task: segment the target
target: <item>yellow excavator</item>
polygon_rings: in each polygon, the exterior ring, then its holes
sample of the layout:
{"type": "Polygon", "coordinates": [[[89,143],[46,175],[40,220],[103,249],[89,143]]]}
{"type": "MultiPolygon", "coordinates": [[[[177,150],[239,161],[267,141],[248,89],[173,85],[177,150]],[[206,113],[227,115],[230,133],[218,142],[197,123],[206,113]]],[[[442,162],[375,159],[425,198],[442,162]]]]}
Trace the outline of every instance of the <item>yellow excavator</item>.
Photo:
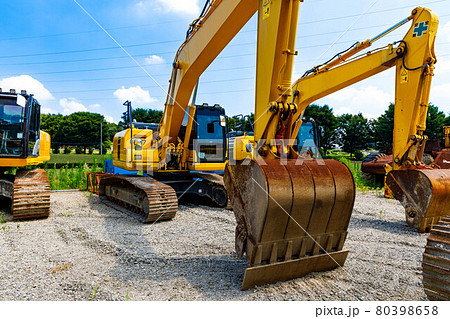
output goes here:
{"type": "Polygon", "coordinates": [[[301,1],[275,1],[258,1],[258,38],[254,140],[246,137],[234,141],[236,161],[227,163],[224,180],[238,224],[236,230],[236,250],[239,256],[246,255],[251,267],[247,269],[244,278],[243,289],[259,284],[295,278],[311,272],[332,269],[344,264],[348,251],[343,248],[354,200],[354,183],[351,175],[344,165],[331,160],[300,159],[293,145],[301,124],[298,120],[310,103],[329,94],[395,66],[396,70],[396,86],[394,142],[394,164],[388,176],[388,182],[405,208],[408,224],[417,223],[419,231],[424,231],[450,212],[450,171],[427,166],[421,162],[425,138],[424,134],[430,87],[435,61],[434,45],[438,22],[437,16],[427,9],[418,7],[408,17],[371,39],[357,43],[325,63],[314,67],[293,83],[291,81],[295,43],[298,11],[301,1]],[[362,54],[362,50],[368,48],[376,41],[409,21],[413,23],[402,40],[362,54]]]}
{"type": "MultiPolygon", "coordinates": [[[[173,218],[178,210],[178,198],[196,195],[222,207],[227,206],[228,200],[222,177],[214,172],[224,172],[227,148],[226,129],[226,118],[224,108],[217,104],[211,105],[205,104],[195,105],[195,99],[199,77],[237,32],[228,32],[236,28],[233,26],[221,30],[215,19],[210,19],[211,14],[221,1],[215,1],[210,6],[206,4],[200,18],[194,21],[187,32],[186,39],[177,52],[174,61],[164,113],[160,125],[153,126],[143,123],[132,122],[130,107],[126,113],[128,128],[116,134],[113,141],[113,165],[129,171],[139,171],[143,176],[116,175],[103,177],[99,186],[99,194],[106,204],[124,212],[131,213],[143,222],[154,222],[173,218]],[[209,21],[208,25],[213,25],[213,29],[204,26],[204,21],[209,21]]],[[[252,16],[243,15],[241,25],[252,16]]],[[[238,14],[239,8],[235,8],[234,17],[238,14]]],[[[226,0],[223,4],[228,5],[226,0]]]]}
{"type": "MultiPolygon", "coordinates": [[[[129,170],[152,171],[155,177],[162,173],[161,182],[169,173],[188,175],[197,168],[202,171],[214,169],[224,164],[219,160],[214,164],[200,161],[208,154],[217,153],[225,143],[216,145],[211,139],[203,148],[193,146],[201,135],[192,132],[215,132],[212,126],[218,119],[203,123],[195,117],[198,109],[190,100],[200,76],[216,57],[254,14],[258,12],[258,31],[254,136],[238,136],[233,139],[230,161],[225,167],[224,182],[237,222],[235,237],[237,256],[246,255],[251,267],[246,270],[242,290],[260,284],[292,279],[312,272],[329,270],[344,265],[348,252],[344,246],[355,197],[355,184],[350,170],[341,162],[300,156],[296,142],[303,112],[308,105],[318,99],[392,67],[396,66],[396,104],[394,139],[394,151],[396,162],[390,174],[401,187],[405,196],[404,205],[411,202],[410,189],[399,180],[400,175],[427,181],[419,183],[415,194],[426,193],[432,201],[435,196],[443,202],[442,207],[423,205],[416,221],[433,225],[439,218],[428,220],[428,216],[440,216],[449,211],[450,204],[441,198],[450,195],[448,171],[434,169],[421,163],[423,141],[431,78],[436,60],[433,47],[438,23],[437,17],[428,9],[417,7],[411,15],[375,37],[355,44],[323,64],[314,67],[293,83],[291,79],[294,59],[299,6],[303,0],[215,0],[207,3],[200,18],[192,23],[186,39],[175,57],[163,119],[156,129],[140,129],[132,123],[128,129],[117,134],[114,139],[113,164],[129,170]],[[375,41],[410,21],[412,25],[402,40],[364,54],[360,51],[370,47],[375,41]]],[[[168,185],[146,177],[113,177],[102,179],[100,193],[117,203],[136,209],[148,220],[161,220],[167,215],[171,218],[176,210],[175,192],[161,191],[168,185]],[[144,211],[150,207],[151,214],[144,211]],[[148,195],[151,189],[157,190],[148,195]]]]}
{"type": "Polygon", "coordinates": [[[46,172],[42,169],[26,169],[27,166],[37,165],[50,160],[50,135],[40,130],[40,104],[32,95],[23,90],[18,94],[13,89],[8,92],[4,92],[0,89],[0,196],[9,198],[11,202],[11,211],[14,219],[31,219],[48,217],[50,210],[50,186],[46,172]],[[20,167],[14,175],[6,174],[9,169],[20,167]]]}
{"type": "MultiPolygon", "coordinates": [[[[126,213],[131,214],[142,222],[155,222],[174,218],[178,208],[178,197],[188,196],[202,199],[221,207],[226,207],[228,200],[222,177],[214,172],[221,173],[224,169],[226,154],[226,121],[224,109],[219,105],[189,105],[189,110],[178,128],[177,135],[173,138],[167,136],[167,131],[161,132],[167,125],[164,118],[160,124],[141,123],[132,121],[132,113],[131,102],[126,101],[127,109],[123,118],[128,128],[115,135],[113,142],[113,165],[129,171],[138,171],[140,176],[135,176],[123,174],[103,177],[100,182],[99,189],[99,194],[104,203],[126,213]]],[[[174,114],[185,112],[177,107],[172,110],[174,114]]]]}

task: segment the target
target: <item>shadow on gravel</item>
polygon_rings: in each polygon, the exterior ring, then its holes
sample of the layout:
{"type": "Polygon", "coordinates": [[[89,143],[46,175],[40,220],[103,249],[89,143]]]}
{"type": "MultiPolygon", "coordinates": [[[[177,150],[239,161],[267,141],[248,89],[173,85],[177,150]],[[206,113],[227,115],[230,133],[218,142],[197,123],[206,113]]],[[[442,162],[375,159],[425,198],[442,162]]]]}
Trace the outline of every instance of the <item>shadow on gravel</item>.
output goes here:
{"type": "Polygon", "coordinates": [[[393,232],[401,234],[406,234],[417,235],[417,230],[409,227],[406,223],[406,221],[396,221],[380,220],[352,217],[350,223],[349,227],[353,229],[359,229],[370,228],[389,233],[393,233],[393,232]]]}
{"type": "Polygon", "coordinates": [[[6,197],[0,196],[0,218],[1,222],[6,221],[11,221],[13,220],[13,216],[11,212],[11,201],[10,199],[6,197]]]}
{"type": "MultiPolygon", "coordinates": [[[[149,291],[155,288],[164,290],[165,283],[170,281],[173,288],[186,284],[184,279],[188,281],[198,294],[204,295],[202,299],[227,300],[250,293],[252,291],[244,292],[240,291],[245,269],[250,266],[246,260],[238,260],[234,254],[222,254],[206,256],[166,257],[159,256],[153,249],[152,244],[145,237],[149,235],[148,228],[177,221],[164,221],[153,224],[144,224],[138,221],[131,216],[110,208],[111,215],[105,212],[109,210],[98,210],[106,217],[119,214],[127,223],[126,236],[132,234],[133,243],[129,244],[124,242],[124,229],[118,227],[118,218],[104,218],[104,227],[113,245],[106,249],[107,253],[116,256],[116,263],[108,270],[108,274],[120,282],[132,284],[139,281],[145,281],[150,284],[154,283],[156,287],[148,286],[149,291]]],[[[88,201],[92,209],[96,210],[102,204],[97,196],[92,196],[88,201]]],[[[95,245],[103,245],[102,249],[105,253],[105,243],[96,243],[94,239],[89,245],[95,249],[95,245]]],[[[193,297],[185,299],[199,298],[195,294],[189,293],[193,297]]],[[[165,300],[166,295],[161,296],[161,300],[165,300]]],[[[162,238],[161,240],[170,240],[170,238],[162,238]]],[[[179,289],[185,293],[187,290],[179,289]]],[[[234,236],[234,232],[229,235],[234,236]]]]}

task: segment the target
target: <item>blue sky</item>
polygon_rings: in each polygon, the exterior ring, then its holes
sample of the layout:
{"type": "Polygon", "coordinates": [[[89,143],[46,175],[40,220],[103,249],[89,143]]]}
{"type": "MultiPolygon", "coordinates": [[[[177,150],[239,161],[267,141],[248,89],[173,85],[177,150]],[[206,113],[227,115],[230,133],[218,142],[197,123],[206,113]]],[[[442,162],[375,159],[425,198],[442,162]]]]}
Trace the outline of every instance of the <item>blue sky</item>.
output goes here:
{"type": "MultiPolygon", "coordinates": [[[[73,0],[2,0],[2,31],[0,35],[0,86],[3,90],[26,89],[37,96],[45,112],[68,114],[77,111],[89,111],[103,114],[110,121],[118,122],[124,109],[123,102],[129,98],[135,107],[163,109],[173,57],[184,38],[189,23],[198,16],[205,0],[77,0],[152,76],[156,83],[128,57],[106,33],[99,28],[73,0]]],[[[299,53],[295,61],[294,77],[298,76],[315,64],[319,64],[355,42],[370,38],[408,16],[414,7],[421,6],[431,8],[440,18],[436,47],[438,58],[430,101],[446,113],[450,112],[450,0],[394,1],[376,0],[306,0],[301,4],[296,46],[299,53]]],[[[201,77],[197,103],[222,104],[229,115],[254,112],[254,96],[256,36],[256,20],[254,16],[201,77]]],[[[389,70],[320,100],[316,103],[330,105],[337,114],[362,112],[367,117],[378,117],[394,99],[394,71],[389,70]]],[[[377,47],[401,39],[408,29],[407,25],[372,46],[377,47]]]]}

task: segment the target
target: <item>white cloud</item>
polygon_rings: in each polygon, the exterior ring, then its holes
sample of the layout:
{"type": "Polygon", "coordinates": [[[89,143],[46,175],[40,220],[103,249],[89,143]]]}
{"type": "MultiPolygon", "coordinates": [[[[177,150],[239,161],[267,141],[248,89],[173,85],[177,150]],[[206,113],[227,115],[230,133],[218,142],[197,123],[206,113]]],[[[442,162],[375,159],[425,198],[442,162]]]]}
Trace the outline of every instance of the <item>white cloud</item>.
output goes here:
{"type": "Polygon", "coordinates": [[[170,12],[186,14],[192,15],[200,13],[199,0],[156,0],[161,3],[166,10],[170,12]]]}
{"type": "Polygon", "coordinates": [[[97,103],[98,104],[93,104],[88,106],[89,109],[96,109],[101,107],[101,105],[97,103]]]}
{"type": "Polygon", "coordinates": [[[155,1],[153,0],[143,0],[138,2],[134,6],[134,11],[142,16],[147,15],[152,11],[158,11],[163,12],[180,14],[190,16],[194,16],[200,14],[199,0],[156,0],[160,5],[155,7],[155,1]]]}
{"type": "Polygon", "coordinates": [[[433,87],[432,87],[430,95],[433,100],[435,99],[450,100],[450,83],[446,83],[441,85],[440,85],[433,87]]]}
{"type": "Polygon", "coordinates": [[[387,109],[389,104],[394,101],[394,95],[383,91],[374,86],[366,86],[368,87],[356,88],[345,88],[314,103],[321,104],[327,104],[332,107],[337,115],[340,115],[346,113],[356,114],[360,112],[367,118],[376,118],[382,114],[387,109]]]}
{"type": "Polygon", "coordinates": [[[67,99],[63,98],[64,99],[60,99],[59,103],[60,105],[63,109],[61,113],[64,115],[68,115],[72,113],[79,112],[87,112],[88,110],[84,105],[76,101],[76,99],[72,98],[67,99]]]}
{"type": "Polygon", "coordinates": [[[121,88],[116,90],[114,94],[117,98],[123,102],[126,100],[130,101],[137,106],[141,104],[148,104],[157,101],[157,100],[151,97],[149,91],[145,90],[143,90],[140,86],[130,87],[127,90],[123,85],[121,88]]]}
{"type": "Polygon", "coordinates": [[[115,122],[112,116],[106,115],[104,115],[105,120],[110,123],[115,123],[115,122]]]}
{"type": "Polygon", "coordinates": [[[54,100],[53,95],[46,89],[42,83],[32,77],[28,75],[21,75],[19,76],[4,78],[0,80],[0,87],[4,91],[8,91],[11,89],[15,89],[17,93],[23,90],[27,90],[27,93],[34,94],[35,98],[42,103],[44,101],[54,100]]]}
{"type": "Polygon", "coordinates": [[[161,57],[156,55],[152,55],[146,58],[145,59],[145,64],[149,65],[156,64],[161,64],[165,62],[165,60],[161,57]]]}
{"type": "Polygon", "coordinates": [[[450,21],[449,21],[442,27],[438,29],[436,40],[437,43],[444,42],[449,42],[450,40],[450,21]]]}

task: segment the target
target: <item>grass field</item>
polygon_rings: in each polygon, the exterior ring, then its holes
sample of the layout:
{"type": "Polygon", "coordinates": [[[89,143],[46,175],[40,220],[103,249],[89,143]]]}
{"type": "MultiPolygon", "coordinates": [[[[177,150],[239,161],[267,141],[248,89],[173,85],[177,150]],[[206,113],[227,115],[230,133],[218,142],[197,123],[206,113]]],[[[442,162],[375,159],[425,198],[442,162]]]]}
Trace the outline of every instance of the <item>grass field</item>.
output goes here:
{"type": "Polygon", "coordinates": [[[340,161],[348,166],[354,178],[356,187],[357,189],[366,190],[381,190],[384,186],[384,184],[379,182],[373,181],[369,181],[362,178],[361,166],[361,162],[359,161],[352,161],[347,158],[343,157],[339,158],[335,158],[335,159],[340,161]]]}
{"type": "Polygon", "coordinates": [[[39,167],[44,168],[47,172],[50,184],[51,190],[76,189],[86,189],[87,172],[99,172],[104,171],[104,160],[111,159],[113,155],[109,154],[104,155],[92,154],[52,154],[49,162],[39,165],[39,167]]]}
{"type": "Polygon", "coordinates": [[[67,165],[64,167],[57,169],[46,169],[49,180],[51,190],[78,189],[86,189],[87,173],[90,172],[101,172],[103,169],[103,167],[94,165],[90,166],[87,164],[83,164],[81,163],[76,165],[75,164],[67,165]]]}
{"type": "Polygon", "coordinates": [[[113,158],[111,154],[102,155],[94,154],[51,154],[51,159],[47,164],[50,168],[54,164],[74,164],[85,163],[90,165],[95,164],[100,165],[98,164],[103,163],[104,160],[113,158]]]}

